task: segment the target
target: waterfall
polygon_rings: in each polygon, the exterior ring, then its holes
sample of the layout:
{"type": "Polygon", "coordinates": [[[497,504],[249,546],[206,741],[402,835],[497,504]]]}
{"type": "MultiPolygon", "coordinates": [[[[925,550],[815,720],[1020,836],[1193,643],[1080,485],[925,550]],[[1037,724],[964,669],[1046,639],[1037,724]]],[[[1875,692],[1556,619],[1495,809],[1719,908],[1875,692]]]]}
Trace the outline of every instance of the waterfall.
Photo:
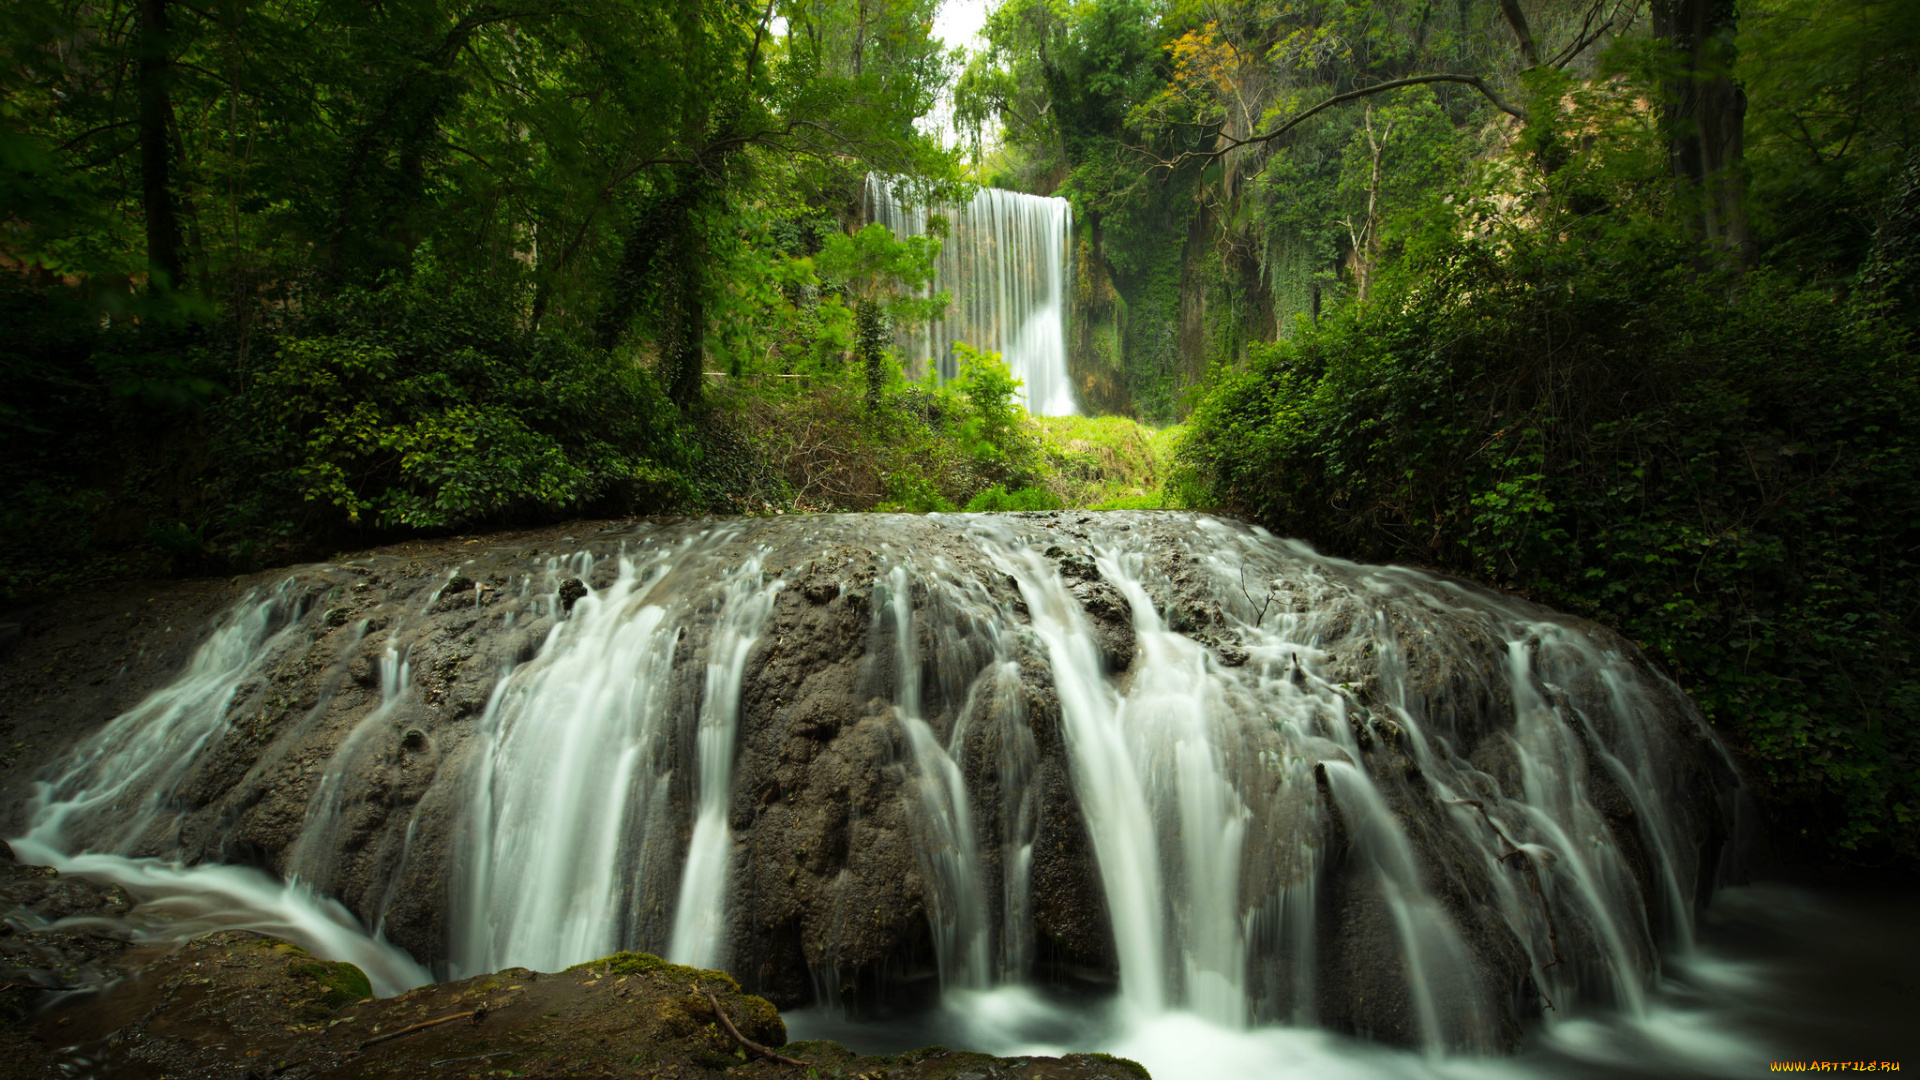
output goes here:
{"type": "Polygon", "coordinates": [[[728,818],[733,793],[732,776],[739,717],[739,698],[745,664],[783,582],[761,582],[761,560],[756,556],[732,573],[725,592],[723,624],[709,647],[704,696],[700,711],[697,740],[698,806],[667,956],[671,961],[701,968],[720,967],[731,840],[728,818]]]}
{"type": "Polygon", "coordinates": [[[502,587],[442,597],[447,571],[387,563],[392,598],[351,624],[306,602],[344,569],[317,567],[234,605],[175,680],[80,742],[44,786],[21,854],[112,878],[188,917],[294,934],[365,966],[388,991],[426,978],[420,967],[362,927],[414,933],[407,880],[445,891],[442,969],[462,976],[516,965],[551,971],[631,947],[732,971],[794,1004],[812,983],[884,996],[889,977],[939,986],[952,1002],[1064,976],[1110,987],[1133,1022],[1184,1016],[1223,1029],[1314,1023],[1444,1053],[1496,1049],[1528,1018],[1597,1005],[1643,1014],[1668,950],[1690,941],[1693,903],[1727,828],[1726,759],[1682,694],[1617,637],[1527,603],[1414,570],[1352,564],[1237,523],[1194,513],[867,515],[634,524],[543,557],[507,547],[461,564],[502,587]],[[228,716],[263,678],[377,666],[379,686],[319,721],[330,698],[252,759],[223,759],[232,799],[202,789],[206,762],[250,745],[228,716]],[[275,857],[292,885],[240,867],[170,865],[153,860],[261,805],[301,824],[275,857]],[[447,756],[400,799],[394,741],[411,724],[447,756]],[[471,708],[446,710],[454,669],[495,641],[471,708]],[[377,832],[344,823],[378,795],[394,805],[377,832]],[[272,788],[291,756],[308,780],[283,796],[272,788]],[[361,923],[311,885],[357,904],[361,923]]]}
{"type": "Polygon", "coordinates": [[[74,838],[67,835],[69,823],[79,826],[82,849],[113,852],[132,851],[150,834],[164,834],[173,820],[172,800],[204,749],[227,728],[227,709],[243,680],[252,675],[289,623],[294,605],[290,587],[284,586],[264,596],[248,595],[227,612],[175,681],[152,694],[79,745],[58,777],[40,787],[28,839],[48,849],[64,850],[74,838]]]}
{"type": "Polygon", "coordinates": [[[230,729],[228,709],[244,682],[257,676],[276,648],[286,645],[301,606],[291,579],[265,595],[246,595],[222,619],[173,683],[160,689],[80,743],[57,778],[41,785],[27,835],[11,840],[15,854],[26,861],[112,881],[140,902],[122,928],[132,940],[176,942],[219,929],[249,930],[290,939],[325,957],[349,961],[361,968],[378,994],[391,995],[431,981],[428,972],[404,953],[369,935],[343,905],[297,883],[282,883],[251,867],[205,864],[189,866],[157,857],[134,857],[143,847],[166,850],[183,812],[176,799],[208,748],[230,729]]]}
{"type": "MultiPolygon", "coordinates": [[[[714,549],[737,534],[723,528],[646,558],[622,555],[610,584],[582,595],[531,663],[507,675],[487,712],[457,884],[462,939],[453,958],[456,971],[477,973],[514,965],[552,971],[625,948],[650,947],[691,963],[720,963],[730,842],[727,822],[740,686],[747,658],[781,583],[764,581],[758,556],[727,567],[715,561],[714,549]],[[694,825],[683,868],[676,844],[674,725],[683,718],[673,701],[676,648],[695,615],[686,583],[721,573],[717,632],[709,639],[702,706],[694,716],[694,825]]],[[[579,580],[594,577],[589,559],[578,566],[579,580]]],[[[562,604],[557,592],[547,600],[548,611],[562,604]]]]}
{"type": "Polygon", "coordinates": [[[891,619],[896,648],[899,683],[894,707],[916,769],[920,813],[917,818],[919,863],[933,886],[929,910],[942,987],[975,988],[987,985],[989,943],[985,901],[980,882],[980,860],[965,780],[950,748],[965,744],[965,711],[943,744],[925,717],[921,702],[922,671],[913,612],[910,568],[901,564],[888,571],[886,582],[887,605],[875,607],[891,619]]]}
{"type": "Polygon", "coordinates": [[[1045,644],[1059,695],[1073,777],[1084,809],[1112,917],[1122,995],[1140,1013],[1157,1013],[1165,1004],[1165,899],[1160,876],[1157,839],[1145,783],[1125,723],[1122,701],[1104,678],[1104,664],[1080,606],[1038,550],[1024,544],[1014,551],[995,547],[998,565],[1017,580],[1031,612],[1032,628],[1045,644]]]}
{"type": "Polygon", "coordinates": [[[1076,415],[1078,411],[1068,369],[1066,332],[1072,211],[1066,200],[983,187],[964,205],[932,208],[902,203],[886,180],[870,174],[865,187],[869,218],[900,236],[926,235],[931,214],[944,214],[951,229],[943,243],[931,292],[948,291],[952,300],[947,315],[926,327],[900,328],[898,338],[909,362],[933,358],[943,378],[954,378],[953,341],[1000,353],[1022,384],[1022,403],[1035,415],[1076,415]]]}
{"type": "Polygon", "coordinates": [[[396,621],[380,660],[380,704],[357,723],[328,760],[312,796],[300,837],[289,857],[290,875],[320,889],[328,888],[347,800],[346,788],[352,771],[365,745],[390,723],[394,714],[412,687],[411,667],[400,643],[401,622],[396,621]]]}

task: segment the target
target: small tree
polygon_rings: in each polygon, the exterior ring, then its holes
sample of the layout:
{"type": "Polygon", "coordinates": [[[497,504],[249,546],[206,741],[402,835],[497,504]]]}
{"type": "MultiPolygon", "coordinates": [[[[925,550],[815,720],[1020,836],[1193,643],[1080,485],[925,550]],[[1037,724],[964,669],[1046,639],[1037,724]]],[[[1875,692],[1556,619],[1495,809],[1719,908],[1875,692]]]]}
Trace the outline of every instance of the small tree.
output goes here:
{"type": "Polygon", "coordinates": [[[897,238],[883,225],[871,224],[856,233],[832,235],[814,261],[823,279],[844,289],[854,307],[856,323],[855,351],[866,370],[868,408],[876,408],[888,379],[886,344],[896,320],[921,321],[939,316],[949,304],[948,294],[921,295],[934,276],[933,264],[940,251],[941,240],[928,236],[897,238]]]}
{"type": "Polygon", "coordinates": [[[1022,384],[998,352],[978,350],[964,343],[954,343],[960,374],[954,385],[966,404],[966,416],[958,428],[962,445],[979,466],[990,474],[1002,477],[1017,476],[1028,470],[1039,449],[1025,430],[1026,412],[1017,395],[1022,384]]]}

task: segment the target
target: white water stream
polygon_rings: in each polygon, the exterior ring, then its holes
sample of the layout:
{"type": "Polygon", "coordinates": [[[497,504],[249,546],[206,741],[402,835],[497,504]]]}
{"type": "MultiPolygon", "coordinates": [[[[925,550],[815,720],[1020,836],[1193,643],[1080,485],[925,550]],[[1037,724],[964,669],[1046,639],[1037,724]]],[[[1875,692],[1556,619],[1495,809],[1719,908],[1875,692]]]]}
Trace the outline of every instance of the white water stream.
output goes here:
{"type": "MultiPolygon", "coordinates": [[[[913,834],[945,1002],[938,1022],[984,1050],[1099,1048],[1146,1057],[1158,1076],[1283,1075],[1276,1052],[1366,1075],[1435,1070],[1501,1046],[1482,974],[1486,958],[1460,912],[1468,902],[1517,943],[1553,1033],[1604,1007],[1622,1024],[1654,1029],[1673,1013],[1665,964],[1687,962],[1697,861],[1672,801],[1683,779],[1671,752],[1675,690],[1587,632],[1526,605],[1414,571],[1347,564],[1255,530],[1201,516],[985,516],[933,518],[975,562],[890,550],[872,582],[874,641],[891,650],[891,715],[901,734],[913,834]],[[1021,699],[1035,677],[1057,698],[1060,736],[1112,932],[1118,994],[1110,1005],[1064,1007],[1034,990],[1032,906],[1037,752],[1021,699]],[[1405,999],[1415,1057],[1322,1034],[1328,981],[1354,977],[1321,951],[1364,947],[1405,999]],[[1647,902],[1608,816],[1629,803],[1655,896],[1647,902]],[[1335,920],[1379,904],[1377,937],[1348,940],[1335,920]],[[1133,653],[1114,670],[1115,604],[1133,653]],[[1190,1038],[1206,1046],[1183,1056],[1168,1049],[1190,1038]]],[[[730,876],[744,856],[730,825],[743,701],[756,646],[787,582],[766,569],[770,544],[799,523],[714,525],[656,544],[651,536],[601,561],[584,553],[548,560],[530,610],[554,620],[532,657],[500,675],[459,772],[459,831],[450,854],[449,969],[456,977],[516,965],[551,971],[626,948],[658,948],[678,962],[723,967],[729,959],[730,876]],[[591,582],[567,611],[560,582],[591,582]]],[[[178,829],[177,791],[228,725],[228,703],[300,622],[285,592],[240,603],[173,683],[99,730],[46,786],[21,856],[118,881],[181,926],[250,925],[362,965],[384,993],[425,981],[426,973],[331,900],[249,869],[128,858],[178,829]],[[91,851],[69,851],[69,826],[84,815],[91,851]]],[[[287,867],[321,888],[340,833],[340,784],[413,687],[399,626],[386,635],[380,699],[325,763],[287,867]]],[[[418,820],[406,817],[405,862],[418,820]]],[[[386,910],[393,882],[372,892],[386,910]]]]}
{"type": "Polygon", "coordinates": [[[760,558],[753,558],[732,574],[725,589],[721,626],[710,644],[697,736],[698,805],[667,957],[672,962],[703,968],[722,967],[728,878],[732,849],[728,820],[733,794],[732,777],[740,711],[740,694],[745,665],[783,583],[763,583],[760,558]]]}
{"type": "Polygon", "coordinates": [[[952,344],[959,340],[979,350],[999,352],[1022,383],[1022,403],[1036,415],[1073,415],[1079,412],[1068,371],[1066,330],[1072,210],[1066,200],[990,188],[980,189],[965,205],[933,208],[903,202],[884,179],[870,175],[866,184],[866,209],[870,219],[902,237],[927,235],[930,214],[943,214],[949,222],[930,292],[948,291],[952,303],[945,317],[923,327],[900,327],[898,335],[908,365],[934,359],[944,379],[956,375],[952,344]]]}
{"type": "Polygon", "coordinates": [[[134,858],[127,854],[177,831],[180,814],[173,800],[203,751],[228,730],[228,707],[244,680],[254,674],[277,642],[295,625],[290,587],[242,599],[197,650],[181,676],[80,744],[64,772],[41,787],[28,834],[10,841],[18,859],[120,884],[138,903],[122,929],[136,940],[179,941],[218,929],[252,930],[292,940],[323,957],[353,962],[366,973],[375,992],[388,996],[431,981],[430,973],[406,954],[371,935],[343,905],[302,884],[283,882],[250,867],[213,864],[187,865],[157,857],[134,858]],[[84,823],[93,839],[90,849],[71,851],[68,827],[84,823]]]}

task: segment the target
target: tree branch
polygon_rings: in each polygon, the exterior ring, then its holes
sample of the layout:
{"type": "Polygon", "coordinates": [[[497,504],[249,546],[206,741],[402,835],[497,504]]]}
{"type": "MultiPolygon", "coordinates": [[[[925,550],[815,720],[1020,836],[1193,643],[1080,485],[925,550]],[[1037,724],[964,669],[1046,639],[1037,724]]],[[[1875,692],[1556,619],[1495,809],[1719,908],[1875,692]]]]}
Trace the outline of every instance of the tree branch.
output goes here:
{"type": "Polygon", "coordinates": [[[414,1024],[407,1027],[375,1036],[362,1042],[357,1049],[363,1051],[377,1045],[438,1026],[464,1019],[470,1019],[476,1024],[480,1023],[488,1012],[484,1005],[476,1009],[437,1018],[414,1024]]]}
{"type": "Polygon", "coordinates": [[[1515,35],[1527,67],[1531,69],[1540,66],[1539,51],[1524,14],[1517,0],[1500,0],[1500,7],[1515,35]]]}
{"type": "Polygon", "coordinates": [[[1172,170],[1189,160],[1212,161],[1245,146],[1270,142],[1307,120],[1330,108],[1376,94],[1410,86],[1435,83],[1456,83],[1473,87],[1503,112],[1522,120],[1526,120],[1526,113],[1520,108],[1505,101],[1481,79],[1474,76],[1455,74],[1433,74],[1403,78],[1335,95],[1292,117],[1271,131],[1244,139],[1225,136],[1228,144],[1210,152],[1186,151],[1169,160],[1157,160],[1157,167],[1172,170]]]}
{"type": "Polygon", "coordinates": [[[809,1067],[811,1063],[795,1059],[763,1046],[744,1037],[737,1029],[714,994],[710,989],[705,989],[705,994],[717,1019],[724,1030],[737,1044],[750,1053],[778,1063],[802,1068],[809,1067]]]}
{"type": "MultiPolygon", "coordinates": [[[[1547,62],[1555,68],[1563,68],[1580,54],[1614,28],[1613,24],[1630,0],[1618,0],[1612,13],[1596,27],[1592,24],[1605,5],[1606,0],[1596,0],[1593,6],[1586,14],[1580,30],[1574,41],[1547,62]]],[[[1630,26],[1634,20],[1630,13],[1626,26],[1630,26]]]]}
{"type": "MultiPolygon", "coordinates": [[[[1539,903],[1545,918],[1552,960],[1541,967],[1541,973],[1564,962],[1558,949],[1557,931],[1550,905],[1541,886],[1536,860],[1505,834],[1495,822],[1482,801],[1470,798],[1443,800],[1448,805],[1467,806],[1477,810],[1496,837],[1509,849],[1496,860],[1504,866],[1510,858],[1524,858],[1523,868],[1527,875],[1532,892],[1539,903]]],[[[1537,984],[1536,988],[1548,1008],[1556,1008],[1542,985],[1537,984]]]]}

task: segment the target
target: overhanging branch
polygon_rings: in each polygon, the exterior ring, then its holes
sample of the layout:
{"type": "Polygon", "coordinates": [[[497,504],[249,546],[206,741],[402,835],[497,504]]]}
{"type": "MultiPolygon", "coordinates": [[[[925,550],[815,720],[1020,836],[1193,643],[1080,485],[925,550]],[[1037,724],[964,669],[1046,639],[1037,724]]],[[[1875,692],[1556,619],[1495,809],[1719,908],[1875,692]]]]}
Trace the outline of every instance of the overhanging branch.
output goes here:
{"type": "Polygon", "coordinates": [[[1376,94],[1410,86],[1437,83],[1455,83],[1472,87],[1503,112],[1522,120],[1527,119],[1524,110],[1505,101],[1478,76],[1444,73],[1406,77],[1335,95],[1294,116],[1269,132],[1243,139],[1226,136],[1227,144],[1208,152],[1192,151],[1183,152],[1171,159],[1157,161],[1157,167],[1169,169],[1177,168],[1190,160],[1213,161],[1243,147],[1272,141],[1314,116],[1330,108],[1376,94]]]}

